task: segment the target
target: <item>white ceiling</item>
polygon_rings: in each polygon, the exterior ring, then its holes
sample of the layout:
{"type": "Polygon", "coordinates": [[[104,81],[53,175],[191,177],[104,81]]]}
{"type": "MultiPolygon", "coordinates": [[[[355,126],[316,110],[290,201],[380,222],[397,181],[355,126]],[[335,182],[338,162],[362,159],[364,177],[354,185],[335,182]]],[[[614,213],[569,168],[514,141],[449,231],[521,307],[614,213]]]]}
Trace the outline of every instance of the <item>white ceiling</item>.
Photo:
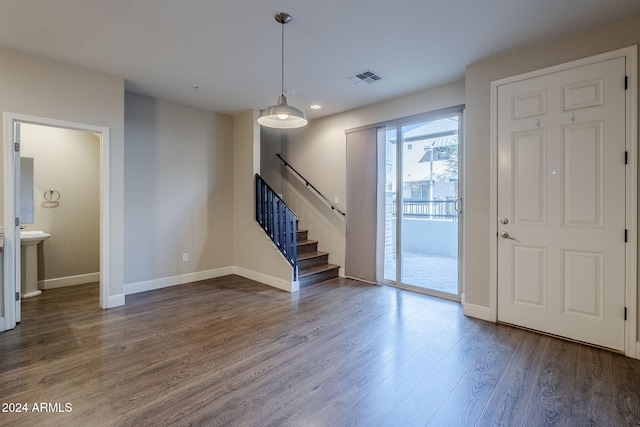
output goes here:
{"type": "Polygon", "coordinates": [[[467,65],[482,59],[545,42],[616,21],[640,13],[639,0],[218,0],[0,0],[0,45],[6,46],[123,77],[129,90],[140,93],[220,112],[231,113],[250,108],[259,109],[276,103],[280,90],[280,44],[281,26],[273,19],[277,11],[289,12],[294,18],[285,28],[285,89],[296,89],[296,96],[288,96],[289,103],[305,111],[311,119],[462,79],[467,65]],[[357,87],[346,78],[367,69],[378,72],[384,79],[371,85],[357,87]],[[322,110],[314,111],[307,108],[313,103],[324,105],[322,110]]]}

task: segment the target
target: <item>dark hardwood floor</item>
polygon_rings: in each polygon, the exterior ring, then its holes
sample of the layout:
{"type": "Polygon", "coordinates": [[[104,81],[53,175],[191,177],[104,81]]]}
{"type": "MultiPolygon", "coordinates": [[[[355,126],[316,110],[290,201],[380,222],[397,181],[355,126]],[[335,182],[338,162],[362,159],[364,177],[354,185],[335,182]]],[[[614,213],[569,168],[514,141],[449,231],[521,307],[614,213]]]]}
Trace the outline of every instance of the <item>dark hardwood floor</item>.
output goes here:
{"type": "Polygon", "coordinates": [[[640,426],[640,362],[617,354],[502,325],[497,325],[462,316],[460,304],[391,288],[368,285],[340,278],[306,287],[295,294],[282,292],[237,276],[232,276],[128,296],[124,307],[104,311],[97,308],[98,292],[97,284],[45,291],[42,296],[23,302],[23,321],[16,329],[0,334],[0,402],[6,410],[10,404],[28,404],[28,413],[0,413],[0,425],[7,426],[317,426],[640,426]],[[43,402],[52,412],[33,412],[33,406],[43,402]]]}

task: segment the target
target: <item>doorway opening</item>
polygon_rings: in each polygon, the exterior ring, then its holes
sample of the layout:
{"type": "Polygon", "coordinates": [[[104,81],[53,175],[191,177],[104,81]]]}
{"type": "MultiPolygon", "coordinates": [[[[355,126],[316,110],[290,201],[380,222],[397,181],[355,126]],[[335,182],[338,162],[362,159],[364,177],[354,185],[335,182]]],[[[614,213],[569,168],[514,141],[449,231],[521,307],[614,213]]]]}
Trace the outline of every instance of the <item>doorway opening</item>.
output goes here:
{"type": "Polygon", "coordinates": [[[417,120],[387,124],[379,134],[379,160],[385,163],[378,169],[384,176],[384,282],[391,285],[449,299],[460,300],[460,220],[459,175],[460,143],[462,111],[456,111],[417,120]]]}
{"type": "Polygon", "coordinates": [[[27,272],[24,257],[25,236],[43,231],[48,241],[37,245],[37,268],[33,267],[31,281],[37,280],[37,290],[29,292],[36,297],[40,290],[95,282],[99,282],[99,306],[107,308],[109,259],[108,255],[109,207],[109,128],[5,113],[4,172],[4,305],[4,330],[11,329],[21,320],[21,302],[25,286],[24,274],[27,272]],[[28,220],[21,205],[21,163],[25,164],[25,158],[33,159],[26,163],[34,164],[33,203],[34,220],[28,220]]]}

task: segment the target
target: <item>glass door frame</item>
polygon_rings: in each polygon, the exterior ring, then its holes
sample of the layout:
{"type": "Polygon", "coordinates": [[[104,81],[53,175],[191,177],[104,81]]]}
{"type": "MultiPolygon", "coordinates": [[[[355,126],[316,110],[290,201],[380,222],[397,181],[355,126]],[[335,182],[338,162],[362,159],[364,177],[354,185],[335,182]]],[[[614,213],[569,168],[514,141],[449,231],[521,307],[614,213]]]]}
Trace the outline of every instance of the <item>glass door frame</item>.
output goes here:
{"type": "MultiPolygon", "coordinates": [[[[382,282],[387,285],[424,294],[460,302],[464,286],[463,265],[464,219],[462,207],[462,196],[464,192],[464,181],[463,177],[464,165],[464,106],[459,106],[388,122],[383,127],[385,135],[385,146],[386,144],[386,128],[395,127],[396,139],[395,155],[396,159],[395,172],[396,187],[395,196],[395,208],[396,212],[395,225],[395,280],[387,280],[382,273],[382,282]],[[403,198],[402,194],[403,170],[402,152],[403,148],[402,128],[414,124],[442,119],[458,115],[458,198],[456,204],[456,208],[458,215],[457,240],[457,294],[452,294],[405,283],[402,282],[403,261],[402,250],[402,240],[403,198]]],[[[378,167],[380,172],[386,173],[386,168],[378,167]]],[[[379,152],[387,152],[379,148],[379,152]]],[[[384,186],[384,178],[381,182],[384,186]]]]}

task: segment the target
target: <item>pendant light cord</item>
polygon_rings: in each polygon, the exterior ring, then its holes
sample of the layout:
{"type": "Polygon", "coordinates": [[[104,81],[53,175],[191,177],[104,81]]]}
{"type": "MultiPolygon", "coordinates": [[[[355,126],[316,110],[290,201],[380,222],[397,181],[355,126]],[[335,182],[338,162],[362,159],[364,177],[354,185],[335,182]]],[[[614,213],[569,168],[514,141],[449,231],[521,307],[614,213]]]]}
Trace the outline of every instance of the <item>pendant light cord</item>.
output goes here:
{"type": "Polygon", "coordinates": [[[281,95],[284,95],[284,30],[285,22],[284,22],[280,24],[282,28],[281,35],[281,95]]]}

